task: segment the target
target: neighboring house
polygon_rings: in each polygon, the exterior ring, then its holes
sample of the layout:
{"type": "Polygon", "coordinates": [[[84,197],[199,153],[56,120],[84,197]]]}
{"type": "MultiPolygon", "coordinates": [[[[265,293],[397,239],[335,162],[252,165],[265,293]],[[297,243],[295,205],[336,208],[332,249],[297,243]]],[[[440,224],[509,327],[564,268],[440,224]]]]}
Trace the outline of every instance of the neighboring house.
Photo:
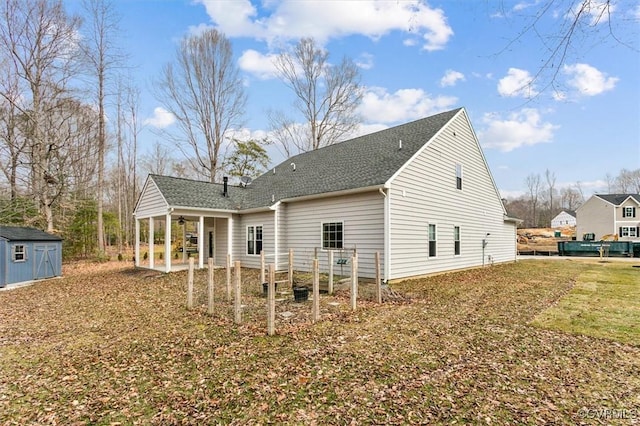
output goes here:
{"type": "Polygon", "coordinates": [[[551,220],[551,228],[557,228],[569,226],[576,226],[576,215],[575,211],[567,210],[563,210],[551,220]]]}
{"type": "Polygon", "coordinates": [[[33,228],[26,227],[0,226],[0,287],[4,287],[8,284],[18,283],[60,276],[62,264],[62,238],[33,228]]]}
{"type": "Polygon", "coordinates": [[[586,240],[599,240],[606,236],[612,236],[617,234],[619,241],[640,241],[640,194],[595,194],[575,211],[577,220],[576,233],[577,237],[586,240]]]}
{"type": "MultiPolygon", "coordinates": [[[[148,176],[135,209],[136,236],[135,265],[141,265],[140,247],[141,221],[145,221],[145,231],[152,235],[160,223],[165,235],[171,235],[171,227],[188,220],[198,222],[198,267],[204,267],[206,257],[212,257],[216,265],[225,264],[227,253],[247,267],[259,267],[261,250],[265,251],[268,263],[275,262],[278,270],[285,265],[288,249],[294,249],[294,268],[308,271],[314,251],[318,252],[321,269],[327,271],[327,250],[337,250],[337,257],[349,255],[348,250],[357,249],[359,261],[359,276],[375,277],[374,253],[379,251],[384,281],[516,260],[516,226],[519,220],[508,217],[465,108],[461,108],[291,157],[248,184],[240,187],[154,175],[148,176]]],[[[171,271],[171,241],[165,241],[162,270],[171,271]]],[[[156,267],[155,256],[150,256],[147,267],[156,267]]],[[[153,253],[155,248],[151,239],[149,253],[153,253]]]]}

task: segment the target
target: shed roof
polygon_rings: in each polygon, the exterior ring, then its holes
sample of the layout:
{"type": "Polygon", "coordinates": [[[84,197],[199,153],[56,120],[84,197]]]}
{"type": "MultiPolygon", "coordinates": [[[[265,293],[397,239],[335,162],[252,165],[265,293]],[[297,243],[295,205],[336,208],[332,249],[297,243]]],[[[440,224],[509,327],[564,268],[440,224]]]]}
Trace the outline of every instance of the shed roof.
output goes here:
{"type": "Polygon", "coordinates": [[[0,226],[0,237],[10,241],[62,241],[61,237],[30,227],[0,226]]]}
{"type": "Polygon", "coordinates": [[[459,108],[425,118],[294,156],[289,158],[257,178],[247,187],[229,186],[228,197],[223,197],[223,185],[199,181],[155,175],[150,175],[170,206],[234,210],[267,207],[280,200],[378,186],[382,186],[451,120],[463,108],[459,108]]]}

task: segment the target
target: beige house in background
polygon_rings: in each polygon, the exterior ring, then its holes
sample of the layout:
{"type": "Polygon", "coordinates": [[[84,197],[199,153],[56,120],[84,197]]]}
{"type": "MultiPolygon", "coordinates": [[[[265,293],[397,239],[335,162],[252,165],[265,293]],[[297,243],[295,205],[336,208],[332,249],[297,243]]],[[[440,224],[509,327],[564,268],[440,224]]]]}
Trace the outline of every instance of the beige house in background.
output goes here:
{"type": "Polygon", "coordinates": [[[357,250],[360,277],[375,277],[374,254],[379,253],[384,281],[516,260],[516,226],[519,221],[508,216],[465,108],[460,108],[291,157],[243,186],[224,185],[165,176],[149,175],[135,209],[136,234],[135,265],[169,272],[180,260],[169,237],[176,226],[181,233],[186,225],[197,228],[197,266],[203,268],[211,257],[215,265],[223,265],[228,256],[248,267],[260,267],[260,251],[279,269],[286,265],[288,249],[294,250],[294,269],[308,271],[310,262],[317,252],[322,272],[327,271],[328,251],[336,251],[336,259],[357,250]],[[153,246],[157,243],[162,251],[162,257],[153,246]],[[151,237],[160,231],[163,237],[151,237]]]}
{"type": "Polygon", "coordinates": [[[640,241],[640,194],[595,194],[576,210],[576,234],[579,239],[599,241],[606,236],[618,236],[619,241],[640,241]]]}

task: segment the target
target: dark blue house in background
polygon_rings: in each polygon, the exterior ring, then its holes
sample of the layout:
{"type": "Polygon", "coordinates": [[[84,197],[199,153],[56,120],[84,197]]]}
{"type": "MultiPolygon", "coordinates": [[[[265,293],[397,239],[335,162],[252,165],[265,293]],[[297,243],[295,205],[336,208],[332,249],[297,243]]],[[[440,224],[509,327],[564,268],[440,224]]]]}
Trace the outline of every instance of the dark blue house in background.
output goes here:
{"type": "Polygon", "coordinates": [[[4,287],[9,284],[18,283],[60,276],[62,268],[62,238],[33,228],[25,227],[0,226],[0,287],[4,287]]]}

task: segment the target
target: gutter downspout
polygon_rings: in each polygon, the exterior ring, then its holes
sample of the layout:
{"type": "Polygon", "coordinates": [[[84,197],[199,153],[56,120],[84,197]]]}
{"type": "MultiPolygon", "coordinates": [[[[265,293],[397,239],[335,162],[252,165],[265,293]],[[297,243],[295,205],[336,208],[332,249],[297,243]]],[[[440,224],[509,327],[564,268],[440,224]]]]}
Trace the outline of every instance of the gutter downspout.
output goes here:
{"type": "Polygon", "coordinates": [[[382,188],[380,188],[379,191],[384,197],[384,209],[383,224],[384,222],[383,230],[384,246],[383,261],[384,263],[383,280],[384,283],[388,283],[390,276],[391,255],[390,250],[391,231],[390,224],[390,188],[387,188],[387,192],[382,188]]]}

